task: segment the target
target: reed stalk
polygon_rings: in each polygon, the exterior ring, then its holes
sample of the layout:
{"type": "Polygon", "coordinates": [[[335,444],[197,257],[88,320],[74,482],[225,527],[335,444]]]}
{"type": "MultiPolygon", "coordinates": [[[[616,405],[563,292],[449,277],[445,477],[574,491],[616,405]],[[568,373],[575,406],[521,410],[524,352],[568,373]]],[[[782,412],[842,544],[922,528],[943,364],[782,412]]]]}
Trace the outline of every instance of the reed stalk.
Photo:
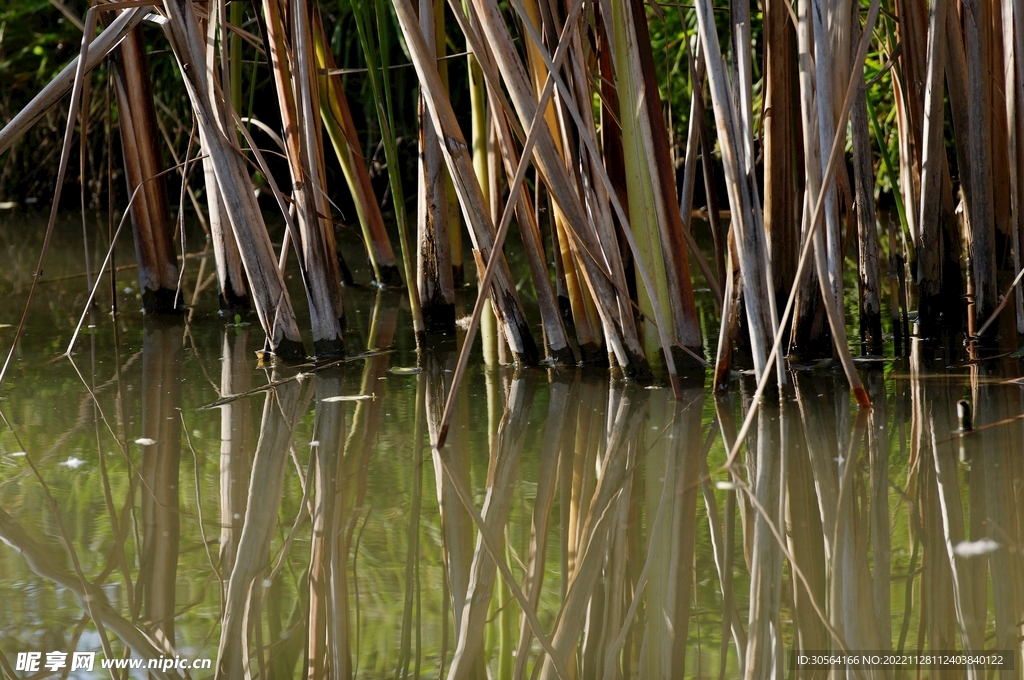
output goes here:
{"type": "Polygon", "coordinates": [[[198,124],[202,147],[211,158],[214,172],[251,286],[259,320],[267,335],[266,351],[282,358],[299,358],[304,356],[301,339],[282,275],[275,265],[273,252],[262,215],[257,205],[243,159],[236,152],[221,126],[224,104],[222,94],[211,90],[205,78],[205,45],[192,4],[186,0],[167,0],[164,6],[169,20],[165,28],[181,72],[185,75],[184,81],[198,124]]]}
{"type": "Polygon", "coordinates": [[[932,3],[929,9],[927,55],[927,70],[924,100],[923,147],[921,167],[921,186],[916,250],[918,255],[917,268],[917,282],[919,301],[919,317],[928,324],[936,319],[938,299],[941,293],[940,260],[941,256],[939,220],[942,163],[946,157],[942,142],[942,131],[944,119],[943,94],[943,83],[946,37],[945,22],[946,0],[939,0],[932,3]]]}
{"type": "Polygon", "coordinates": [[[537,350],[511,278],[511,274],[500,250],[495,247],[494,225],[485,204],[468,151],[468,147],[461,132],[450,103],[445,95],[442,83],[411,8],[404,0],[398,0],[395,6],[397,15],[423,88],[431,120],[443,143],[441,147],[450,174],[454,182],[474,243],[474,255],[477,259],[478,270],[483,271],[492,259],[497,264],[493,286],[488,292],[506,339],[517,362],[532,364],[537,361],[537,350]]]}
{"type": "Polygon", "coordinates": [[[764,13],[765,55],[764,81],[765,91],[764,150],[765,167],[764,212],[764,226],[774,278],[773,292],[777,300],[782,300],[792,285],[796,267],[796,254],[799,248],[799,213],[794,148],[798,134],[798,115],[793,106],[794,95],[798,87],[793,78],[795,62],[795,35],[785,3],[781,0],[767,0],[764,13]]]}
{"type": "Polygon", "coordinates": [[[264,0],[263,8],[267,26],[268,50],[284,128],[284,139],[292,181],[292,196],[296,209],[299,240],[293,244],[296,254],[303,262],[304,283],[309,303],[315,354],[326,357],[344,355],[341,325],[343,314],[338,267],[331,223],[325,220],[330,212],[323,195],[324,190],[322,146],[319,142],[320,121],[319,110],[320,97],[316,91],[317,78],[303,77],[313,71],[312,38],[305,0],[290,3],[286,8],[276,0],[264,0]],[[286,11],[291,34],[286,33],[286,11]]]}
{"type": "MultiPolygon", "coordinates": [[[[853,152],[858,242],[858,260],[860,333],[864,353],[881,355],[883,350],[880,271],[879,264],[880,251],[874,193],[875,178],[868,126],[866,87],[861,78],[851,112],[851,132],[853,152]]],[[[859,10],[856,4],[851,14],[851,39],[854,51],[861,40],[861,32],[859,10]]]]}
{"type": "Polygon", "coordinates": [[[745,310],[750,334],[755,372],[758,377],[767,369],[765,348],[768,344],[768,334],[773,325],[766,308],[768,284],[762,255],[765,251],[763,232],[758,228],[760,205],[754,205],[748,180],[744,173],[744,161],[741,155],[741,134],[728,84],[709,0],[697,0],[697,12],[701,39],[703,43],[719,140],[722,150],[722,158],[727,177],[727,186],[733,219],[733,227],[738,235],[737,242],[745,310]]]}
{"type": "Polygon", "coordinates": [[[375,282],[380,286],[395,287],[402,285],[401,275],[372,185],[358,138],[343,83],[338,75],[332,72],[336,68],[333,56],[327,48],[322,24],[319,16],[314,16],[314,36],[318,67],[327,71],[320,85],[320,107],[321,117],[344,174],[358,217],[367,253],[374,275],[375,282]]]}
{"type": "MultiPolygon", "coordinates": [[[[416,229],[417,237],[417,287],[427,331],[448,334],[455,331],[455,309],[453,271],[450,255],[448,181],[445,171],[437,132],[429,120],[422,91],[419,102],[420,122],[416,229]]],[[[419,21],[427,52],[439,69],[442,63],[436,60],[444,46],[438,43],[439,24],[444,25],[443,5],[433,0],[419,0],[419,21]]]]}
{"type": "Polygon", "coordinates": [[[178,310],[177,286],[179,273],[172,241],[172,225],[169,208],[162,180],[150,181],[161,172],[155,108],[147,74],[149,70],[144,48],[141,27],[137,26],[126,34],[113,58],[115,90],[118,104],[125,173],[129,194],[141,187],[140,195],[130,209],[144,310],[159,314],[173,313],[178,310]]]}
{"type": "Polygon", "coordinates": [[[994,205],[993,201],[991,155],[991,122],[987,113],[991,100],[987,71],[984,66],[988,56],[988,22],[990,18],[988,3],[977,0],[967,0],[964,5],[964,29],[967,72],[968,95],[978,108],[969,116],[967,145],[970,161],[972,204],[970,219],[970,243],[974,293],[974,323],[989,317],[997,302],[994,205]]]}
{"type": "Polygon", "coordinates": [[[353,5],[353,13],[361,46],[368,69],[368,75],[384,149],[390,186],[394,205],[408,294],[413,318],[417,347],[424,343],[426,330],[418,295],[412,282],[416,280],[414,275],[412,246],[409,242],[405,201],[392,122],[388,62],[386,46],[386,23],[382,22],[383,9],[380,0],[375,0],[372,7],[370,1],[353,5]],[[376,32],[370,30],[375,24],[376,32]],[[374,41],[375,35],[380,44],[374,41]]]}

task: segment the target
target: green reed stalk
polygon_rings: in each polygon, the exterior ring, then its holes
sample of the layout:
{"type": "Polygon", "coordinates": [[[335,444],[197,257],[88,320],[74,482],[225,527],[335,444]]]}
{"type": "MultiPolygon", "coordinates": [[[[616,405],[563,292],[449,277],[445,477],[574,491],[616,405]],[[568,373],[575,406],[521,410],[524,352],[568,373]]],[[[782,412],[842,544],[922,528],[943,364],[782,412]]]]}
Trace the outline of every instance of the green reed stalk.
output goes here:
{"type": "Polygon", "coordinates": [[[382,138],[399,235],[404,271],[417,346],[421,347],[425,339],[425,326],[415,285],[416,280],[412,265],[414,256],[409,242],[405,201],[399,166],[396,142],[393,131],[394,119],[392,108],[389,72],[387,18],[385,14],[383,0],[373,0],[373,8],[369,0],[352,4],[354,17],[368,70],[368,74],[382,138]],[[376,35],[378,42],[372,41],[371,18],[376,24],[376,35]]]}
{"type": "MultiPolygon", "coordinates": [[[[874,107],[870,98],[866,98],[866,103],[868,114],[868,118],[880,149],[880,153],[887,176],[889,180],[901,226],[902,232],[905,236],[909,236],[909,227],[907,219],[906,210],[899,187],[897,176],[894,170],[891,155],[881,127],[878,122],[874,107]]],[[[912,239],[906,238],[909,256],[913,259],[915,250],[912,239]]]]}
{"type": "Polygon", "coordinates": [[[643,336],[645,353],[649,361],[656,358],[659,348],[657,332],[651,321],[655,318],[654,305],[658,305],[663,319],[672,318],[666,269],[659,228],[659,178],[653,163],[650,123],[646,115],[637,115],[636,108],[643,112],[645,84],[636,43],[637,38],[629,0],[612,0],[611,33],[619,101],[619,117],[622,133],[622,145],[630,224],[639,249],[639,255],[650,268],[655,290],[648,292],[643,285],[637,285],[637,295],[640,309],[646,320],[643,336]]]}
{"type": "MultiPolygon", "coordinates": [[[[321,117],[344,174],[357,213],[367,253],[377,284],[383,286],[402,286],[401,276],[370,179],[365,160],[361,150],[342,82],[337,74],[327,74],[320,88],[320,107],[321,117]]],[[[322,24],[317,16],[314,35],[318,66],[329,71],[335,69],[335,62],[327,46],[322,24]]]]}

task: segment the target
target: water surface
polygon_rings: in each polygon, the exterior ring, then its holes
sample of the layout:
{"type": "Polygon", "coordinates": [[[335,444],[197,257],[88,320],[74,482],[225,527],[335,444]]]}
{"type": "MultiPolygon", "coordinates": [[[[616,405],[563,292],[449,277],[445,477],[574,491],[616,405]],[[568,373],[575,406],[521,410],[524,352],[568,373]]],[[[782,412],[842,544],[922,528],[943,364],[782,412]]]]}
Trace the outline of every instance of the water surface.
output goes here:
{"type": "MultiPolygon", "coordinates": [[[[1024,424],[1019,360],[1008,356],[965,364],[917,344],[914,358],[861,363],[874,408],[861,411],[851,402],[843,376],[829,365],[791,372],[788,388],[764,400],[733,468],[722,469],[750,403],[751,384],[737,378],[732,393],[717,399],[700,384],[690,384],[677,402],[666,388],[628,383],[605,371],[488,368],[476,357],[457,401],[448,445],[431,449],[457,356],[445,347],[416,357],[402,294],[347,288],[349,360],[326,365],[258,367],[259,326],[215,316],[213,289],[199,294],[193,314],[165,321],[140,315],[131,270],[118,275],[119,316],[109,315],[109,291],[90,315],[72,356],[61,357],[86,297],[79,261],[70,236],[54,255],[11,373],[0,388],[0,550],[0,647],[5,668],[14,669],[19,653],[80,650],[118,657],[209,659],[222,678],[538,678],[827,677],[827,671],[791,670],[790,650],[1014,650],[1015,669],[998,677],[1019,677],[1024,597],[1021,538],[1024,527],[1024,424]],[[974,431],[960,433],[956,403],[964,399],[974,408],[974,431]]],[[[0,323],[17,325],[30,264],[4,274],[0,323]]],[[[990,677],[981,671],[891,670],[852,671],[850,677],[990,677]]],[[[32,239],[5,235],[4,247],[22,262],[33,262],[32,239]]],[[[186,301],[213,267],[191,259],[186,272],[186,301]]],[[[93,672],[58,670],[53,677],[108,677],[97,665],[93,672]]],[[[0,338],[6,351],[14,328],[3,327],[0,338]]]]}

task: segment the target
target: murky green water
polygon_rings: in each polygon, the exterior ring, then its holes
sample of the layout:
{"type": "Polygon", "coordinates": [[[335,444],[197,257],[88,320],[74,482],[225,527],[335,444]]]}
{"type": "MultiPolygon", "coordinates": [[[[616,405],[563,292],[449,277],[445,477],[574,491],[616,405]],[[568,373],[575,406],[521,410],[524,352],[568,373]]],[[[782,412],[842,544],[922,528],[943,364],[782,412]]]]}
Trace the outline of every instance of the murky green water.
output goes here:
{"type": "MultiPolygon", "coordinates": [[[[109,677],[100,660],[111,657],[206,659],[227,678],[539,678],[826,677],[827,671],[791,670],[790,650],[1010,650],[1016,669],[998,677],[1019,677],[1024,597],[1021,534],[1024,529],[1024,408],[1018,359],[1005,357],[951,369],[942,357],[861,365],[875,407],[868,413],[851,404],[843,377],[827,367],[794,373],[782,399],[766,398],[732,473],[721,469],[749,405],[748,384],[720,400],[695,384],[676,402],[668,389],[646,389],[601,372],[488,369],[476,358],[456,405],[449,443],[441,453],[430,449],[456,358],[450,350],[415,355],[400,294],[348,288],[349,351],[369,354],[327,367],[257,368],[254,353],[263,343],[259,328],[216,318],[212,288],[200,296],[193,317],[161,322],[138,314],[130,270],[118,279],[121,315],[111,318],[107,292],[69,358],[61,358],[86,296],[82,277],[43,284],[0,402],[0,524],[0,646],[4,672],[23,678],[19,654],[41,653],[39,676],[69,677],[71,662],[51,673],[44,668],[48,652],[97,652],[94,670],[70,677],[109,677]],[[974,432],[958,433],[957,400],[975,406],[974,432]]],[[[16,261],[1,278],[0,323],[16,325],[37,240],[3,231],[4,262],[16,261]]],[[[55,251],[48,279],[81,271],[70,235],[55,251]]],[[[850,677],[965,677],[965,670],[854,671],[850,677]]],[[[185,291],[190,301],[201,261],[190,261],[185,291]]],[[[0,344],[7,351],[14,328],[3,327],[0,344]]],[[[213,669],[188,671],[189,678],[213,677],[213,669]]]]}

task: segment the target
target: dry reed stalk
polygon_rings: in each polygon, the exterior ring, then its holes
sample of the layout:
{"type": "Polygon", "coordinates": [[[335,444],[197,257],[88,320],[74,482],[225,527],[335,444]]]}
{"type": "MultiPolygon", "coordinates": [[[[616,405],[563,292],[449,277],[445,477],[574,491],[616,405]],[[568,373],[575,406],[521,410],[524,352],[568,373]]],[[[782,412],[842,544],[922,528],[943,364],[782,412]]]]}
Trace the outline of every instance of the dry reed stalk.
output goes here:
{"type": "Polygon", "coordinates": [[[333,56],[329,51],[319,16],[314,16],[314,35],[318,67],[328,71],[320,85],[321,103],[321,116],[344,174],[360,223],[364,242],[376,282],[379,286],[396,287],[402,285],[400,270],[371,183],[364,156],[360,145],[343,85],[339,76],[331,72],[336,68],[333,56]]]}
{"type": "MultiPolygon", "coordinates": [[[[25,132],[33,126],[40,118],[63,98],[72,89],[79,66],[80,57],[76,56],[28,104],[0,129],[0,153],[9,150],[25,132]]],[[[99,35],[91,36],[90,48],[86,56],[83,73],[88,73],[105,59],[111,51],[115,49],[128,33],[141,23],[150,10],[149,4],[125,8],[99,35]]]]}
{"type": "Polygon", "coordinates": [[[222,95],[210,89],[206,80],[204,36],[198,25],[193,4],[188,0],[166,0],[164,7],[169,19],[165,29],[181,71],[199,128],[202,146],[213,162],[214,171],[237,244],[251,285],[258,316],[267,336],[266,351],[283,358],[302,358],[304,353],[293,310],[281,274],[276,266],[272,249],[263,219],[255,198],[244,161],[227,137],[219,122],[225,106],[222,95]]]}
{"type": "MultiPolygon", "coordinates": [[[[706,73],[699,41],[695,60],[691,53],[687,44],[687,55],[691,62],[691,86],[692,92],[684,166],[684,176],[679,198],[679,212],[682,223],[683,233],[689,253],[693,255],[715,299],[716,306],[720,311],[722,303],[722,287],[724,283],[724,259],[721,267],[713,272],[703,256],[692,235],[692,206],[696,177],[696,165],[700,150],[701,122],[707,122],[698,120],[704,116],[703,89],[706,73]]],[[[713,235],[716,245],[716,265],[720,234],[716,230],[713,235]]]]}
{"type": "MultiPolygon", "coordinates": [[[[437,133],[426,111],[425,95],[421,92],[419,99],[419,117],[420,121],[417,204],[417,287],[426,327],[429,332],[452,333],[455,327],[455,295],[450,254],[448,184],[437,133]]],[[[443,11],[436,14],[436,0],[419,0],[419,20],[427,51],[439,68],[443,62],[436,61],[440,50],[444,46],[437,41],[439,29],[443,31],[443,11]]]]}
{"type": "Polygon", "coordinates": [[[970,243],[974,293],[974,323],[989,317],[996,305],[998,293],[996,279],[995,226],[992,180],[991,153],[991,122],[987,113],[991,103],[987,69],[989,11],[986,0],[967,0],[962,3],[967,67],[968,96],[975,105],[970,114],[967,145],[970,158],[972,209],[970,217],[970,243]]]}
{"type": "Polygon", "coordinates": [[[162,180],[149,181],[161,172],[155,111],[149,83],[148,65],[142,43],[142,29],[137,26],[129,32],[113,55],[115,90],[117,97],[126,178],[129,194],[142,187],[138,200],[133,203],[130,211],[144,310],[153,313],[172,313],[178,310],[176,295],[179,272],[174,250],[169,209],[162,180]]]}
{"type": "Polygon", "coordinates": [[[760,377],[769,367],[766,363],[766,348],[769,342],[769,330],[777,324],[777,319],[771,319],[767,309],[769,282],[766,278],[765,263],[762,258],[765,251],[764,234],[759,228],[761,220],[755,213],[760,213],[760,205],[755,204],[751,193],[750,176],[744,172],[745,159],[741,154],[741,125],[737,118],[723,61],[709,0],[698,0],[696,4],[701,39],[703,43],[715,116],[733,219],[733,227],[736,231],[743,294],[756,375],[760,377]]]}
{"type": "Polygon", "coordinates": [[[920,205],[925,84],[927,79],[925,72],[927,67],[927,11],[923,3],[898,0],[896,4],[896,13],[899,19],[895,32],[901,46],[898,67],[893,69],[893,84],[899,147],[899,176],[898,181],[903,203],[907,208],[905,214],[907,238],[915,244],[915,250],[910,259],[916,262],[916,245],[920,226],[918,222],[919,215],[914,207],[920,205]]]}
{"type": "Polygon", "coordinates": [[[946,157],[942,142],[944,117],[943,96],[943,76],[945,68],[946,0],[932,1],[929,11],[923,131],[922,136],[921,183],[916,251],[917,255],[917,281],[919,300],[919,318],[929,326],[937,320],[939,297],[942,293],[940,263],[941,256],[939,220],[942,162],[946,157]]]}
{"type": "MultiPolygon", "coordinates": [[[[838,134],[845,134],[845,127],[841,133],[837,130],[835,105],[832,83],[844,60],[845,52],[834,55],[832,49],[832,8],[826,0],[812,0],[811,7],[815,75],[814,79],[815,109],[817,116],[817,132],[814,138],[818,145],[818,158],[826,158],[831,148],[834,137],[838,134]]],[[[843,297],[842,272],[843,257],[842,253],[837,189],[834,180],[825,185],[825,202],[824,207],[827,280],[834,300],[841,301],[843,297]]],[[[843,17],[843,28],[847,27],[846,13],[843,17]]],[[[818,277],[822,278],[822,272],[818,270],[818,277]]],[[[808,140],[805,133],[805,145],[808,140]]]]}
{"type": "MultiPolygon", "coordinates": [[[[800,67],[800,85],[803,95],[802,108],[807,188],[807,198],[818,196],[817,202],[828,206],[830,168],[834,167],[839,138],[832,134],[829,149],[830,154],[828,167],[822,168],[815,128],[810,109],[812,88],[831,76],[815,70],[816,64],[812,64],[810,59],[811,41],[810,24],[808,13],[810,9],[804,1],[799,5],[797,30],[800,67]]],[[[834,289],[829,283],[828,258],[825,239],[820,230],[814,228],[819,207],[817,203],[810,220],[805,238],[813,242],[816,272],[836,351],[840,358],[858,402],[866,406],[867,398],[852,362],[847,345],[841,298],[834,297],[834,289]]],[[[862,60],[870,33],[862,38],[855,60],[857,65],[850,79],[840,120],[844,122],[856,88],[855,83],[862,80],[862,60]]],[[[819,108],[830,105],[831,101],[818,97],[816,100],[819,108]]],[[[868,30],[872,27],[869,20],[868,30]]],[[[845,130],[845,123],[840,129],[845,130]]]]}
{"type": "MultiPolygon", "coordinates": [[[[237,243],[232,233],[229,219],[213,167],[213,160],[207,155],[203,160],[203,167],[210,227],[221,293],[221,310],[250,309],[249,294],[244,267],[237,243]]],[[[217,52],[212,47],[206,51],[206,70],[208,87],[214,92],[219,85],[222,91],[230,91],[224,87],[223,78],[227,76],[224,68],[217,69],[217,52]]],[[[212,45],[216,43],[218,29],[222,22],[217,21],[218,11],[213,11],[212,16],[208,13],[206,23],[208,41],[212,45]]],[[[223,115],[218,123],[223,129],[230,129],[227,117],[223,115]]],[[[231,137],[237,141],[237,134],[231,137]]]]}
{"type": "MultiPolygon", "coordinates": [[[[590,212],[601,248],[599,255],[603,268],[617,294],[610,316],[621,329],[622,335],[630,339],[626,344],[631,344],[638,333],[634,311],[631,305],[636,277],[627,275],[626,261],[632,262],[632,254],[624,233],[620,235],[611,203],[611,192],[616,191],[616,199],[621,205],[625,197],[620,189],[626,186],[620,161],[620,183],[595,181],[595,176],[603,169],[612,170],[607,164],[608,156],[615,157],[616,149],[621,162],[621,139],[616,144],[617,124],[611,115],[609,136],[612,140],[613,150],[606,149],[603,157],[581,152],[581,163],[574,165],[575,179],[580,189],[584,204],[590,212]]],[[[593,98],[589,73],[591,56],[585,54],[580,26],[568,24],[572,31],[568,70],[576,101],[587,101],[593,98]]],[[[577,145],[590,149],[598,148],[597,125],[591,107],[571,107],[563,94],[558,100],[563,129],[568,129],[567,116],[572,117],[574,111],[579,113],[576,139],[577,145]]],[[[589,308],[593,306],[596,314],[596,298],[587,298],[589,308]]],[[[603,59],[610,50],[602,46],[598,56],[603,59]]],[[[613,339],[605,332],[607,343],[613,347],[618,341],[613,339]]]]}
{"type": "Polygon", "coordinates": [[[740,322],[742,284],[739,271],[738,256],[736,252],[734,233],[731,229],[727,237],[728,251],[724,276],[725,280],[718,346],[716,356],[713,384],[715,392],[722,393],[728,389],[734,349],[740,322]]]}
{"type": "Polygon", "coordinates": [[[302,261],[303,280],[309,305],[315,352],[318,356],[337,356],[345,354],[340,321],[343,315],[336,255],[328,246],[333,244],[333,229],[328,221],[330,239],[322,221],[329,213],[321,194],[324,188],[319,158],[321,147],[317,145],[320,130],[319,95],[312,91],[318,79],[310,76],[314,68],[310,52],[311,38],[304,0],[296,0],[285,7],[277,0],[264,0],[263,10],[266,17],[268,53],[282,119],[285,146],[292,180],[291,195],[295,205],[299,239],[293,243],[297,257],[302,261]],[[288,22],[293,35],[286,34],[285,13],[289,10],[288,22]]]}
{"type": "MultiPolygon", "coordinates": [[[[556,239],[553,245],[560,260],[565,279],[567,298],[571,312],[572,326],[575,333],[581,360],[585,363],[599,363],[605,360],[600,318],[585,283],[585,275],[580,269],[585,266],[574,253],[571,241],[569,218],[557,199],[552,205],[556,239]]],[[[561,159],[563,165],[574,166],[567,156],[568,146],[565,137],[569,132],[563,124],[564,116],[560,119],[554,99],[543,108],[545,120],[556,152],[561,159]]],[[[545,67],[540,52],[540,47],[534,42],[527,42],[526,48],[528,69],[535,95],[539,98],[546,79],[545,67]]],[[[541,8],[535,0],[526,0],[522,5],[524,13],[521,19],[536,31],[544,25],[541,19],[541,8]]],[[[554,30],[549,24],[548,29],[554,30]]]]}
{"type": "MultiPolygon", "coordinates": [[[[525,254],[536,294],[544,332],[543,336],[546,358],[555,365],[571,365],[576,363],[576,357],[569,343],[567,333],[557,306],[557,301],[551,285],[545,261],[543,242],[537,223],[533,205],[528,193],[520,191],[516,205],[516,211],[525,254]]],[[[501,155],[507,176],[513,177],[521,160],[512,143],[507,121],[500,111],[491,111],[497,138],[501,146],[501,155]]]]}
{"type": "MultiPolygon", "coordinates": [[[[1021,107],[1024,95],[1016,63],[1020,58],[1014,28],[1014,12],[1012,0],[1003,0],[1001,4],[1003,61],[1003,91],[1005,99],[1005,117],[1007,124],[1008,169],[1011,210],[1010,230],[1013,255],[1013,271],[1018,272],[1022,270],[1021,245],[1021,235],[1024,230],[1024,186],[1024,139],[1024,118],[1021,107]]],[[[1017,330],[1018,334],[1024,334],[1024,292],[1019,287],[1014,289],[1014,304],[1017,330]]]]}
{"type": "MultiPolygon", "coordinates": [[[[628,0],[611,0],[611,13],[606,19],[606,32],[610,35],[619,110],[618,117],[621,127],[621,146],[623,155],[629,225],[639,246],[639,257],[650,266],[656,290],[648,292],[638,285],[637,294],[641,314],[650,321],[654,318],[653,304],[658,303],[662,318],[671,318],[672,310],[669,292],[669,279],[661,231],[666,219],[664,205],[661,199],[661,178],[655,166],[651,122],[647,112],[647,101],[652,95],[645,80],[638,48],[639,38],[632,5],[628,0]]],[[[656,357],[658,345],[654,327],[647,321],[642,336],[645,353],[649,360],[656,357]]]]}
{"type": "MultiPolygon", "coordinates": [[[[618,330],[622,337],[615,337],[612,332],[614,319],[607,309],[602,306],[597,307],[605,327],[605,335],[625,373],[632,377],[642,377],[645,373],[636,373],[636,369],[648,369],[641,356],[639,361],[634,359],[631,364],[623,363],[623,353],[628,354],[631,358],[637,356],[634,347],[638,343],[625,320],[619,319],[618,330]]],[[[542,46],[543,42],[532,23],[524,21],[524,26],[548,69],[548,75],[557,85],[565,109],[572,118],[578,129],[582,131],[593,128],[584,122],[577,103],[559,73],[558,67],[542,46]]],[[[601,160],[601,155],[597,148],[595,135],[582,134],[580,138],[594,162],[590,168],[598,174],[597,180],[603,184],[614,210],[614,214],[623,226],[630,224],[628,218],[601,160]]],[[[667,323],[659,311],[660,303],[653,305],[656,327],[659,335],[671,385],[677,398],[681,395],[667,323]]],[[[629,228],[623,228],[622,233],[632,253],[634,265],[648,294],[654,295],[656,287],[629,228]]],[[[579,4],[575,4],[566,22],[555,59],[562,50],[562,44],[567,30],[574,28],[579,4]]],[[[604,299],[597,295],[596,285],[605,284],[605,279],[587,279],[595,295],[595,300],[604,299]]],[[[513,5],[522,18],[526,18],[527,14],[520,0],[513,0],[513,5]]],[[[699,363],[704,363],[703,359],[684,346],[676,344],[699,363]]],[[[532,99],[523,99],[515,105],[531,108],[532,99]]],[[[583,249],[592,259],[596,250],[583,243],[583,249]]],[[[613,13],[606,2],[602,8],[602,16],[609,16],[613,13]]],[[[505,75],[517,80],[517,70],[511,67],[505,75]]],[[[599,273],[604,275],[611,283],[615,280],[604,270],[599,268],[599,273]]],[[[567,198],[574,199],[575,195],[570,191],[567,198]]],[[[543,167],[544,153],[539,156],[543,167]]],[[[615,289],[621,296],[626,291],[615,289]]],[[[545,151],[543,144],[537,151],[545,151]]],[[[580,233],[574,233],[574,237],[579,237],[580,233]]]]}
{"type": "Polygon", "coordinates": [[[462,134],[412,9],[405,0],[395,2],[396,13],[423,89],[432,124],[438,132],[445,160],[459,195],[460,202],[474,241],[474,249],[480,271],[495,258],[497,275],[488,293],[495,306],[502,328],[516,361],[528,364],[537,363],[537,350],[503,255],[495,246],[494,224],[487,209],[468,151],[468,147],[462,134]]]}
{"type": "MultiPolygon", "coordinates": [[[[620,107],[620,120],[625,122],[633,118],[638,124],[638,138],[644,142],[653,192],[651,199],[656,221],[651,244],[657,246],[650,257],[644,257],[645,262],[650,262],[657,276],[657,255],[661,256],[664,273],[664,292],[659,292],[662,306],[668,308],[663,318],[673,320],[673,329],[676,342],[699,351],[701,342],[689,268],[687,243],[684,238],[684,226],[680,213],[676,210],[675,177],[667,130],[662,110],[646,17],[641,3],[627,2],[623,11],[622,31],[628,53],[619,57],[619,66],[629,65],[628,82],[633,85],[634,95],[628,98],[624,94],[627,89],[619,71],[620,107]],[[641,109],[645,115],[634,115],[641,109]]],[[[627,183],[634,176],[627,164],[627,183]]],[[[635,231],[638,226],[634,220],[631,224],[635,231]]],[[[629,129],[633,124],[625,124],[623,130],[629,129]]],[[[631,210],[636,201],[629,201],[631,210]]],[[[619,22],[612,21],[617,28],[619,22]]]]}
{"type": "Polygon", "coordinates": [[[782,301],[793,284],[796,266],[796,255],[799,249],[799,215],[794,148],[798,134],[798,117],[793,105],[798,86],[794,81],[795,63],[795,35],[784,0],[767,0],[764,13],[765,55],[764,78],[765,101],[764,140],[764,226],[774,278],[772,290],[777,300],[782,301]]]}
{"type": "MultiPolygon", "coordinates": [[[[866,87],[861,78],[851,112],[851,134],[852,140],[858,240],[858,266],[859,290],[860,334],[864,353],[881,355],[883,350],[880,271],[879,262],[880,252],[874,194],[875,177],[872,160],[866,101],[866,87]]],[[[861,33],[859,10],[855,7],[851,14],[851,41],[855,50],[860,41],[861,33]]]]}
{"type": "MultiPolygon", "coordinates": [[[[588,217],[547,126],[539,125],[536,152],[537,166],[552,195],[567,218],[569,244],[583,264],[581,272],[594,300],[611,301],[625,294],[625,290],[617,290],[611,283],[614,279],[597,259],[602,252],[602,245],[588,217]]],[[[529,79],[505,26],[499,9],[493,0],[476,0],[475,7],[484,35],[489,43],[520,122],[533,121],[539,111],[543,111],[533,94],[529,79]]],[[[601,317],[606,339],[620,366],[628,376],[642,377],[650,373],[638,339],[621,319],[616,319],[610,309],[602,304],[595,307],[601,317]]],[[[568,15],[553,62],[532,22],[523,21],[528,35],[547,68],[548,77],[558,88],[562,100],[579,129],[585,129],[573,97],[555,67],[570,44],[566,38],[575,28],[581,5],[577,1],[568,15]]],[[[597,153],[595,140],[585,134],[581,138],[595,162],[592,167],[599,173],[599,181],[605,184],[617,216],[623,224],[629,223],[597,153]]],[[[670,374],[675,375],[664,319],[656,319],[670,374]]],[[[642,262],[636,264],[649,292],[655,289],[642,262]]],[[[530,16],[521,2],[513,5],[522,18],[530,16]]],[[[625,234],[636,256],[635,244],[629,231],[625,230],[625,234]]]]}

